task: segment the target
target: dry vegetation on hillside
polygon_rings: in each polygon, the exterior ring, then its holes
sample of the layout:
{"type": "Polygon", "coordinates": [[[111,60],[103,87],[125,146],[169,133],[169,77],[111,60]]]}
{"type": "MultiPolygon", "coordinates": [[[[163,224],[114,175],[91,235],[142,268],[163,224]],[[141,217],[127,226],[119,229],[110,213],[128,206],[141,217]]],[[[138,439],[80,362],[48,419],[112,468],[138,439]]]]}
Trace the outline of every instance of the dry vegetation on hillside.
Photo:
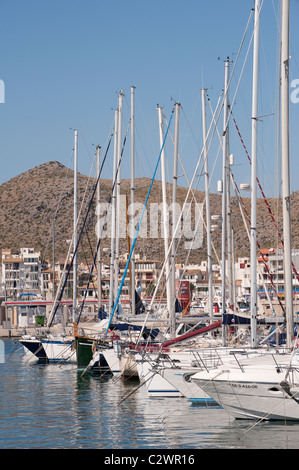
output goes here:
{"type": "MultiPolygon", "coordinates": [[[[69,169],[54,160],[36,167],[6,182],[0,186],[0,248],[10,248],[14,250],[27,246],[33,247],[41,252],[44,258],[52,259],[53,222],[55,217],[55,251],[57,258],[66,256],[68,249],[67,240],[72,239],[73,225],[73,170],[69,169]]],[[[266,248],[277,245],[278,241],[277,232],[272,222],[267,208],[263,199],[258,199],[258,240],[261,247],[266,248]]],[[[249,255],[249,246],[247,234],[241,217],[237,199],[232,197],[232,221],[234,232],[234,242],[235,258],[249,255]]],[[[92,207],[91,215],[88,220],[88,233],[85,232],[79,251],[80,261],[91,261],[96,244],[95,231],[95,202],[92,207]]],[[[163,260],[164,248],[163,240],[159,235],[158,239],[145,238],[137,240],[136,251],[150,259],[163,260]]],[[[94,185],[96,179],[78,174],[78,205],[79,209],[85,194],[85,201],[82,212],[85,216],[86,211],[94,185]]],[[[297,191],[292,196],[292,225],[293,247],[298,249],[299,245],[298,215],[299,211],[299,195],[297,191]]],[[[147,178],[136,179],[135,200],[143,205],[151,181],[147,178]]],[[[206,258],[206,238],[204,234],[203,246],[199,249],[190,251],[188,263],[199,263],[206,258]]],[[[149,204],[155,202],[159,204],[162,200],[161,183],[155,180],[149,200],[149,204]]],[[[101,201],[105,202],[109,201],[112,185],[111,180],[102,180],[101,185],[101,201]]],[[[281,204],[274,200],[268,201],[282,233],[281,216],[281,204]]],[[[211,194],[211,214],[221,214],[221,197],[216,194],[211,194]]],[[[212,234],[212,238],[215,249],[219,258],[221,257],[221,230],[212,234]]],[[[129,180],[122,180],[121,185],[121,194],[127,194],[130,203],[130,184],[129,180]]],[[[178,202],[182,208],[187,192],[187,188],[178,187],[178,202]]],[[[182,242],[178,250],[178,258],[180,262],[185,263],[187,253],[182,242]]],[[[120,240],[120,253],[129,251],[126,237],[120,240]]],[[[201,202],[205,199],[202,191],[195,192],[197,202],[201,202]]],[[[245,202],[246,209],[250,217],[250,200],[246,197],[245,202]]],[[[102,243],[102,247],[110,247],[110,240],[106,238],[102,243]]],[[[171,184],[168,184],[169,203],[172,193],[171,184]]],[[[105,260],[108,261],[107,254],[105,260]]]]}

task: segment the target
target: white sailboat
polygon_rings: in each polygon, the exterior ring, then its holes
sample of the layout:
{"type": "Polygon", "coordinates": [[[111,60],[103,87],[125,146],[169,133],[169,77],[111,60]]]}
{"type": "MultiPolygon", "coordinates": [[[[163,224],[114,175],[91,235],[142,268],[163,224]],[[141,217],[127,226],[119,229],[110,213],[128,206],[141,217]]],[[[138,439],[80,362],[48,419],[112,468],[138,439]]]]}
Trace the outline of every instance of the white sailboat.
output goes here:
{"type": "Polygon", "coordinates": [[[144,382],[146,386],[147,390],[148,396],[152,398],[155,397],[168,397],[177,398],[183,396],[180,392],[162,376],[156,372],[155,368],[155,362],[156,354],[152,363],[150,356],[146,355],[146,358],[142,355],[135,355],[134,360],[137,366],[140,382],[144,382]]]}
{"type": "MultiPolygon", "coordinates": [[[[139,356],[137,363],[138,370],[140,375],[140,380],[146,380],[147,387],[149,396],[175,396],[188,395],[188,398],[205,403],[214,403],[214,400],[208,397],[207,394],[188,383],[184,379],[184,373],[196,372],[193,366],[195,355],[202,356],[204,346],[208,347],[208,343],[205,342],[206,338],[202,338],[197,345],[193,344],[192,350],[190,347],[184,351],[178,352],[171,351],[167,352],[167,359],[163,360],[160,353],[155,354],[139,356]],[[177,369],[174,365],[176,360],[180,362],[177,369]],[[185,369],[183,374],[180,367],[184,364],[185,369]]],[[[207,157],[207,136],[205,118],[205,90],[202,90],[203,133],[204,146],[203,150],[205,167],[205,177],[207,213],[208,262],[209,280],[209,310],[211,326],[214,324],[213,311],[212,288],[211,251],[209,201],[208,197],[209,189],[209,183],[207,157]]],[[[225,89],[224,107],[225,111],[224,116],[224,130],[223,135],[224,161],[223,166],[225,171],[223,177],[226,182],[227,178],[226,170],[227,150],[228,110],[228,85],[229,79],[228,75],[229,65],[229,59],[225,63],[225,89]]],[[[225,300],[225,257],[226,253],[224,251],[223,256],[223,265],[222,269],[224,282],[223,295],[225,300]]],[[[226,214],[226,190],[223,188],[223,213],[226,214]]],[[[165,257],[167,258],[168,252],[166,245],[165,250],[165,257]]],[[[221,328],[221,320],[216,327],[221,328]]],[[[225,246],[225,238],[222,242],[222,246],[225,246]]],[[[221,347],[221,342],[217,342],[217,346],[221,347]]],[[[225,355],[230,353],[225,348],[225,355]]],[[[212,343],[214,339],[209,338],[209,342],[212,343]]],[[[174,238],[171,245],[174,246],[174,238]]],[[[227,226],[224,221],[223,226],[227,226]]],[[[221,329],[226,329],[223,325],[221,329]]],[[[171,304],[173,304],[173,298],[171,304]]]]}
{"type": "MultiPolygon", "coordinates": [[[[218,400],[214,396],[210,396],[206,391],[195,385],[192,379],[195,374],[202,372],[212,373],[220,368],[226,370],[231,367],[238,370],[244,362],[246,363],[254,361],[258,358],[263,357],[268,357],[272,354],[276,354],[276,349],[270,350],[267,348],[250,348],[246,345],[243,347],[230,347],[212,346],[207,344],[204,348],[202,340],[198,347],[190,348],[186,347],[181,350],[177,350],[157,353],[144,352],[143,354],[134,354],[133,358],[137,365],[138,371],[140,375],[140,380],[147,380],[147,387],[149,392],[149,396],[175,396],[173,388],[181,395],[186,397],[192,402],[200,403],[204,405],[218,404],[218,400]]],[[[290,356],[284,356],[285,363],[290,356]]]]}
{"type": "Polygon", "coordinates": [[[59,335],[49,334],[46,338],[41,340],[41,343],[46,354],[47,360],[51,362],[76,362],[76,352],[74,340],[74,336],[68,336],[60,334],[59,335]]]}
{"type": "Polygon", "coordinates": [[[24,356],[26,361],[29,360],[27,361],[36,360],[34,361],[40,360],[44,361],[48,358],[47,357],[42,344],[41,342],[41,338],[37,335],[36,336],[24,334],[19,341],[23,346],[24,350],[24,356]]]}
{"type": "MultiPolygon", "coordinates": [[[[214,403],[212,398],[192,382],[188,378],[202,368],[202,361],[201,357],[197,351],[182,351],[164,354],[152,354],[148,353],[144,355],[135,357],[136,362],[139,374],[140,380],[145,382],[149,397],[178,397],[183,396],[194,402],[205,404],[214,403]]],[[[219,354],[215,359],[217,364],[219,360],[219,354]]],[[[211,349],[207,353],[212,354],[211,349]]]]}
{"type": "MultiPolygon", "coordinates": [[[[47,357],[47,361],[53,361],[57,362],[61,361],[76,362],[76,351],[75,347],[74,336],[70,337],[63,334],[53,335],[55,334],[48,334],[41,342],[47,357]]],[[[74,130],[74,135],[74,208],[73,222],[74,226],[73,245],[74,250],[73,267],[73,300],[72,315],[73,323],[76,322],[77,308],[77,254],[76,252],[78,228],[78,212],[77,189],[77,183],[78,171],[77,167],[78,155],[78,130],[74,130]]],[[[53,267],[53,280],[54,278],[54,265],[53,267]]]]}
{"type": "Polygon", "coordinates": [[[216,401],[231,415],[236,418],[272,420],[299,420],[299,392],[298,355],[294,359],[290,367],[290,354],[283,354],[279,357],[277,353],[272,355],[265,354],[257,359],[243,361],[239,366],[225,365],[221,368],[198,373],[192,376],[191,380],[216,401]]]}
{"type": "Polygon", "coordinates": [[[157,370],[157,373],[167,381],[174,387],[185,397],[192,403],[199,404],[205,406],[218,406],[218,403],[212,398],[203,390],[191,381],[191,377],[197,372],[196,368],[179,366],[181,367],[169,368],[167,367],[157,370]]]}
{"type": "MultiPolygon", "coordinates": [[[[29,357],[30,359],[52,361],[58,362],[61,361],[76,362],[76,351],[74,345],[74,336],[54,332],[38,337],[29,337],[25,335],[20,339],[20,343],[24,346],[25,357],[29,357]]],[[[74,135],[74,230],[73,241],[74,251],[77,244],[77,176],[77,161],[78,139],[78,130],[74,130],[74,135]]],[[[75,251],[73,262],[73,311],[72,316],[74,322],[76,317],[77,303],[77,256],[75,251]]],[[[56,299],[53,304],[52,310],[48,325],[52,322],[56,299]]],[[[53,283],[55,276],[53,263],[53,283]]]]}
{"type": "MultiPolygon", "coordinates": [[[[193,344],[192,350],[190,347],[184,351],[180,348],[181,352],[168,351],[164,361],[161,353],[137,355],[134,358],[137,364],[140,380],[145,381],[149,397],[161,397],[166,396],[178,397],[183,395],[195,401],[206,403],[214,403],[214,400],[207,396],[207,394],[198,389],[189,381],[188,385],[184,379],[184,374],[174,366],[175,362],[179,362],[179,369],[184,365],[185,371],[195,373],[193,365],[196,355],[202,356],[202,348],[216,341],[210,337],[206,343],[206,338],[202,338],[198,344],[193,344]],[[190,384],[193,391],[190,390],[190,384]]],[[[205,119],[205,90],[202,90],[203,114],[203,129],[205,168],[205,180],[207,199],[207,227],[208,235],[210,235],[209,219],[210,219],[208,199],[209,185],[207,158],[207,137],[205,119]]],[[[208,250],[209,266],[209,304],[211,323],[211,328],[214,324],[212,304],[212,288],[211,249],[208,250]]],[[[172,286],[169,288],[167,296],[171,295],[171,300],[169,308],[171,313],[170,317],[175,319],[173,310],[175,285],[172,281],[172,286]]],[[[170,322],[171,326],[171,338],[170,342],[176,342],[174,325],[170,322]]],[[[166,262],[169,250],[166,243],[165,250],[165,260],[166,262]]],[[[226,61],[226,82],[228,82],[228,61],[226,61]]],[[[174,163],[177,156],[177,145],[175,145],[174,158],[174,163]]],[[[172,252],[172,266],[174,266],[174,257],[175,249],[172,252]]],[[[178,116],[179,104],[176,104],[176,119],[178,116]]],[[[221,329],[221,321],[215,323],[216,327],[221,329]]],[[[178,125],[176,125],[176,136],[175,143],[177,143],[178,125]]],[[[227,113],[224,118],[225,126],[227,128],[227,113]]],[[[169,277],[166,263],[166,280],[169,277]]],[[[216,340],[218,348],[221,346],[221,342],[216,340]]],[[[172,244],[172,248],[175,246],[173,237],[172,244]]],[[[160,131],[161,129],[161,115],[159,115],[160,119],[160,131]]],[[[224,109],[229,109],[226,104],[224,109]]],[[[175,179],[177,173],[174,171],[175,179]]],[[[175,196],[172,201],[175,203],[175,196]]],[[[174,223],[173,228],[177,225],[174,223]]]]}
{"type": "MultiPolygon", "coordinates": [[[[233,416],[238,418],[272,420],[299,420],[299,399],[298,352],[294,350],[285,354],[276,353],[272,355],[266,354],[261,358],[243,364],[239,367],[224,367],[195,374],[191,379],[217,401],[233,416]]],[[[293,319],[291,248],[290,201],[289,166],[289,136],[288,132],[289,124],[289,24],[289,0],[282,0],[281,5],[281,116],[282,174],[283,188],[284,248],[285,290],[286,308],[287,342],[288,352],[293,346],[294,334],[293,319]]],[[[255,9],[256,20],[254,26],[259,27],[260,1],[256,0],[255,9]]]]}

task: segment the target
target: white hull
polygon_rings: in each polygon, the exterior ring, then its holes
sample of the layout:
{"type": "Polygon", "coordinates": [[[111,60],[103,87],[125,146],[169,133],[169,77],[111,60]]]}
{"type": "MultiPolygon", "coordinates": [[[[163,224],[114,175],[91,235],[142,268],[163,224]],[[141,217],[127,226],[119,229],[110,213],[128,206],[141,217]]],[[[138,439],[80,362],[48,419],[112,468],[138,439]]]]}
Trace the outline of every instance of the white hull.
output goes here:
{"type": "Polygon", "coordinates": [[[199,348],[195,350],[172,352],[163,355],[156,353],[146,353],[145,356],[132,351],[121,350],[116,342],[113,348],[104,350],[103,354],[108,364],[111,371],[114,375],[121,375],[129,377],[139,376],[140,381],[145,383],[149,397],[179,397],[184,396],[192,402],[201,403],[204,405],[212,404],[217,406],[218,403],[206,393],[204,392],[192,382],[184,380],[184,373],[194,373],[202,367],[213,368],[219,367],[226,362],[232,361],[238,364],[234,359],[234,355],[239,358],[247,358],[248,355],[255,356],[261,353],[261,350],[257,351],[248,350],[241,348],[199,348]],[[175,367],[179,365],[180,371],[171,377],[171,373],[167,370],[175,367]]]}
{"type": "Polygon", "coordinates": [[[101,351],[113,375],[117,375],[121,372],[121,368],[118,351],[113,349],[115,348],[108,348],[110,349],[105,349],[101,351]]]}
{"type": "Polygon", "coordinates": [[[272,357],[264,357],[260,364],[258,363],[243,367],[243,371],[239,368],[224,368],[195,374],[192,379],[198,386],[213,398],[231,415],[236,418],[247,419],[282,420],[299,420],[299,374],[295,368],[291,372],[290,376],[286,376],[290,356],[286,355],[281,359],[278,354],[275,358],[279,366],[278,368],[272,357]],[[292,380],[292,384],[287,385],[290,378],[292,380]]]}
{"type": "Polygon", "coordinates": [[[247,351],[242,349],[214,348],[198,348],[198,349],[173,352],[169,352],[166,354],[148,353],[143,357],[137,354],[136,359],[138,370],[140,380],[147,380],[146,384],[149,396],[172,396],[176,397],[183,396],[187,397],[190,401],[199,402],[203,399],[203,403],[213,403],[215,400],[202,391],[198,390],[190,384],[185,381],[182,375],[164,377],[162,371],[175,368],[179,367],[182,370],[193,371],[194,373],[202,368],[214,368],[222,366],[224,363],[232,361],[237,365],[234,355],[239,358],[247,358],[248,354],[255,356],[261,352],[247,351]],[[177,383],[173,382],[177,378],[177,383]],[[149,380],[150,375],[153,377],[149,380]]]}
{"type": "Polygon", "coordinates": [[[159,375],[164,378],[184,396],[193,403],[204,405],[218,405],[218,403],[200,388],[191,380],[191,376],[195,374],[197,370],[193,368],[175,368],[165,368],[158,371],[159,375]]]}
{"type": "Polygon", "coordinates": [[[138,378],[139,376],[137,366],[133,356],[126,351],[126,350],[121,348],[117,342],[116,342],[113,347],[102,351],[102,353],[113,375],[117,375],[119,374],[127,378],[138,378]]]}
{"type": "Polygon", "coordinates": [[[122,376],[128,378],[138,378],[139,376],[137,365],[132,356],[125,351],[123,351],[120,356],[119,361],[120,365],[121,373],[122,376]]]}
{"type": "Polygon", "coordinates": [[[138,360],[137,363],[138,372],[140,381],[145,383],[149,397],[181,397],[181,393],[163,377],[153,371],[151,364],[147,362],[142,360],[138,360]]]}
{"type": "Polygon", "coordinates": [[[24,348],[25,358],[32,361],[34,360],[61,361],[76,362],[76,352],[74,348],[74,343],[72,339],[67,339],[63,337],[55,337],[50,336],[46,338],[41,339],[29,336],[23,336],[20,341],[24,348]]]}
{"type": "Polygon", "coordinates": [[[49,337],[42,340],[42,344],[45,352],[49,361],[58,362],[62,361],[63,362],[76,363],[77,358],[76,357],[76,351],[74,345],[74,341],[71,339],[67,339],[63,337],[49,337]]]}

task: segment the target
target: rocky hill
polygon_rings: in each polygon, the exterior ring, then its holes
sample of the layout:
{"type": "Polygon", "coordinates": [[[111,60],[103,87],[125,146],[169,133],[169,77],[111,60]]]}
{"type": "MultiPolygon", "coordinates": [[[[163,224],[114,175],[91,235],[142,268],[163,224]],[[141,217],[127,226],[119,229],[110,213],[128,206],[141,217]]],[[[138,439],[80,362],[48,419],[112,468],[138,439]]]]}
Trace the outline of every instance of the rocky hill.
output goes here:
{"type": "MultiPolygon", "coordinates": [[[[53,243],[53,226],[55,237],[55,254],[57,258],[66,256],[68,249],[68,241],[72,238],[73,228],[73,171],[55,160],[36,167],[11,179],[0,186],[0,249],[10,248],[16,250],[22,247],[32,247],[41,252],[44,258],[52,261],[53,243]]],[[[161,228],[161,220],[151,216],[149,208],[152,203],[159,204],[162,200],[161,182],[155,181],[150,195],[147,216],[147,235],[137,240],[136,251],[150,259],[163,260],[164,244],[159,228],[157,239],[154,229],[150,238],[150,224],[157,223],[161,228]]],[[[277,247],[278,237],[264,200],[258,199],[258,240],[262,248],[277,247]]],[[[249,255],[249,242],[236,197],[232,197],[232,224],[234,231],[234,247],[235,257],[249,255]]],[[[79,250],[79,257],[82,262],[91,261],[96,244],[95,226],[96,222],[94,201],[92,208],[79,250]]],[[[81,227],[96,180],[79,173],[78,178],[78,208],[82,207],[82,215],[79,226],[81,227]]],[[[298,225],[299,205],[299,192],[292,194],[292,224],[293,248],[299,248],[299,229],[298,225]]],[[[150,178],[138,178],[135,183],[135,200],[141,207],[145,200],[150,183],[150,178]]],[[[199,263],[206,258],[206,238],[204,230],[203,244],[200,248],[190,250],[188,263],[199,263]]],[[[269,199],[269,204],[282,234],[281,213],[281,201],[269,199]]],[[[112,180],[101,180],[101,202],[108,202],[111,194],[112,180]]],[[[221,230],[213,231],[212,238],[215,251],[214,261],[221,257],[221,230]]],[[[211,194],[211,214],[221,214],[221,197],[217,194],[211,194]]],[[[178,249],[178,258],[182,263],[186,261],[187,251],[184,238],[178,249]]],[[[127,195],[130,203],[130,181],[121,180],[121,195],[127,195]]],[[[182,208],[188,189],[179,186],[177,200],[182,208]]],[[[120,254],[128,251],[128,239],[124,236],[120,241],[120,254]]],[[[195,191],[196,202],[204,202],[204,192],[195,191]]],[[[110,248],[110,238],[104,238],[100,247],[110,248]]],[[[250,217],[250,199],[243,199],[247,212],[250,217]]],[[[170,203],[172,192],[171,184],[167,184],[167,191],[170,203]]],[[[124,205],[121,213],[124,224],[126,219],[124,205]]],[[[108,261],[107,249],[102,254],[104,261],[108,261]]]]}

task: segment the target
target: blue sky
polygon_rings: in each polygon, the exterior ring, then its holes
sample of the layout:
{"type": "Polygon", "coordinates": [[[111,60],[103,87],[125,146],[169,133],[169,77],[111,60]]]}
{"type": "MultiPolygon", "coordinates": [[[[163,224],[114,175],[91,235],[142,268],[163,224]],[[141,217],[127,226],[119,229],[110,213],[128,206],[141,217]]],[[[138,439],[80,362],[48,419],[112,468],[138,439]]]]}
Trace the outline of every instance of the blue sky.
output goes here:
{"type": "MultiPolygon", "coordinates": [[[[0,139],[1,169],[0,184],[21,173],[50,160],[57,160],[72,167],[73,129],[79,129],[79,172],[86,174],[90,173],[96,145],[106,148],[113,122],[118,92],[124,90],[123,134],[129,125],[130,87],[135,85],[136,153],[136,177],[151,176],[159,153],[159,144],[157,104],[163,107],[168,119],[175,100],[182,104],[179,151],[190,180],[202,146],[202,130],[200,88],[207,87],[211,105],[214,109],[223,87],[225,57],[230,56],[232,71],[254,0],[184,0],[150,0],[117,0],[113,1],[93,0],[2,0],[0,7],[0,78],[5,82],[5,103],[0,104],[0,139]]],[[[278,0],[264,0],[261,19],[259,115],[267,115],[259,125],[259,152],[258,175],[268,196],[276,196],[278,168],[277,159],[277,20],[280,16],[278,0]]],[[[251,94],[252,50],[251,46],[233,108],[233,112],[249,152],[251,144],[251,94]]],[[[250,166],[232,122],[230,130],[230,150],[235,156],[234,174],[238,183],[250,182],[250,166]]],[[[299,104],[290,103],[291,128],[290,132],[292,173],[291,190],[299,190],[297,154],[298,141],[299,104]]],[[[299,0],[291,0],[291,80],[299,78],[299,38],[298,34],[299,0]]],[[[211,168],[215,166],[212,176],[211,190],[216,192],[216,182],[221,175],[222,153],[215,164],[219,143],[215,136],[209,155],[211,168]]],[[[253,28],[253,16],[231,84],[230,99],[234,96],[253,28]]],[[[128,140],[123,159],[122,178],[129,178],[130,141],[128,140]]],[[[168,178],[171,182],[173,147],[169,140],[166,150],[168,178]]],[[[111,150],[103,176],[111,179],[113,154],[111,150]]],[[[212,116],[207,108],[208,125],[212,116]]],[[[186,185],[186,180],[182,177],[179,184],[186,185]]],[[[221,133],[222,121],[220,117],[219,126],[221,133]]],[[[202,180],[198,187],[203,190],[202,180]]]]}

